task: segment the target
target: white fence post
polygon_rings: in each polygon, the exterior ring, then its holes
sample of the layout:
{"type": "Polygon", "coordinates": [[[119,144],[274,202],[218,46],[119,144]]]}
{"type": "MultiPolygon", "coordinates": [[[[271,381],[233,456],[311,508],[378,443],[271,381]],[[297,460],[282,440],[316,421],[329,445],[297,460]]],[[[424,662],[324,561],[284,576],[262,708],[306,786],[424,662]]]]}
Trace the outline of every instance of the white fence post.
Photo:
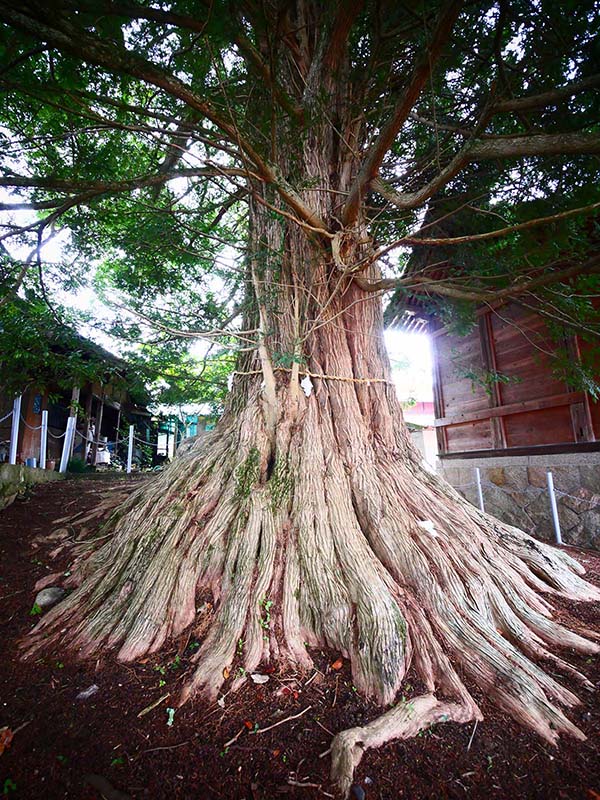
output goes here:
{"type": "Polygon", "coordinates": [[[43,410],[42,413],[40,436],[40,461],[39,465],[41,469],[46,469],[47,440],[48,428],[48,410],[43,410]]]}
{"type": "Polygon", "coordinates": [[[129,428],[128,453],[127,456],[127,466],[126,470],[127,474],[130,474],[132,470],[133,443],[134,439],[134,425],[130,425],[129,428]]]}
{"type": "Polygon", "coordinates": [[[22,396],[20,395],[14,399],[12,416],[11,433],[9,456],[9,464],[16,464],[20,418],[22,396]]]}
{"type": "Polygon", "coordinates": [[[76,418],[69,416],[67,420],[67,425],[65,433],[60,465],[59,470],[60,473],[66,473],[69,459],[75,430],[76,418]]]}
{"type": "Polygon", "coordinates": [[[481,477],[480,468],[476,466],[475,470],[477,489],[479,505],[481,511],[483,512],[485,511],[483,495],[481,481],[481,477]]]}
{"type": "Polygon", "coordinates": [[[563,543],[561,533],[558,511],[553,480],[553,476],[551,471],[547,471],[547,484],[550,501],[555,536],[556,544],[560,545],[563,543]]]}

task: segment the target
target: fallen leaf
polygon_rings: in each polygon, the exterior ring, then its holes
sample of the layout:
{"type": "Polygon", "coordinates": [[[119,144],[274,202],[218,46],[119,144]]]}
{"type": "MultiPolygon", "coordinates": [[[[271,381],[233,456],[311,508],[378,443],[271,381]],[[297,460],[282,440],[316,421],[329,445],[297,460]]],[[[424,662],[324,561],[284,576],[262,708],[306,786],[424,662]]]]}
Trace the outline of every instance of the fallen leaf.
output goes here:
{"type": "Polygon", "coordinates": [[[254,672],[251,676],[252,681],[256,684],[263,684],[269,681],[269,676],[255,673],[254,672]]]}
{"type": "Polygon", "coordinates": [[[7,727],[2,727],[0,730],[0,755],[9,747],[12,741],[14,735],[11,729],[7,727]]]}
{"type": "Polygon", "coordinates": [[[230,674],[230,669],[229,667],[225,667],[223,670],[223,673],[222,673],[225,680],[226,680],[229,678],[230,674]]]}
{"type": "Polygon", "coordinates": [[[593,800],[600,800],[600,794],[592,789],[588,789],[588,794],[592,799],[593,800]]]}
{"type": "Polygon", "coordinates": [[[343,667],[343,663],[342,659],[337,659],[336,661],[331,664],[331,668],[335,670],[339,670],[343,667]]]}
{"type": "Polygon", "coordinates": [[[281,751],[278,749],[276,749],[272,751],[272,753],[273,757],[277,757],[279,756],[281,751]]]}
{"type": "Polygon", "coordinates": [[[252,722],[248,720],[246,720],[245,722],[244,720],[244,725],[250,730],[252,730],[254,726],[252,722]]]}

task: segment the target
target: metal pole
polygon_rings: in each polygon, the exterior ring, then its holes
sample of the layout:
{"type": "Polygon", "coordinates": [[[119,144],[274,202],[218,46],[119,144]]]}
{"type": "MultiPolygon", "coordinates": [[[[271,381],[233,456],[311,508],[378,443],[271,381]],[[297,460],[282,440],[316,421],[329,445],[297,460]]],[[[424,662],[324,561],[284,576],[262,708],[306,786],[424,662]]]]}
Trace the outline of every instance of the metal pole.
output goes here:
{"type": "Polygon", "coordinates": [[[126,470],[127,474],[130,474],[132,470],[133,441],[134,441],[134,425],[130,425],[129,428],[128,455],[127,453],[127,468],[126,470]]]}
{"type": "Polygon", "coordinates": [[[483,512],[485,511],[483,495],[481,481],[481,477],[480,468],[476,466],[475,470],[477,489],[479,505],[481,511],[483,512]]]}
{"type": "Polygon", "coordinates": [[[547,471],[547,484],[550,501],[555,536],[556,544],[559,545],[563,544],[561,533],[558,511],[553,480],[553,476],[551,471],[547,471]]]}
{"type": "Polygon", "coordinates": [[[48,410],[43,410],[42,414],[40,436],[40,469],[46,469],[47,440],[48,428],[48,410]]]}
{"type": "Polygon", "coordinates": [[[11,435],[9,455],[9,463],[14,465],[16,463],[18,443],[19,427],[20,422],[21,404],[22,396],[19,396],[14,399],[12,417],[11,435]]]}
{"type": "Polygon", "coordinates": [[[76,422],[76,418],[69,416],[67,420],[67,424],[59,469],[59,473],[66,473],[69,459],[73,440],[76,422]]]}

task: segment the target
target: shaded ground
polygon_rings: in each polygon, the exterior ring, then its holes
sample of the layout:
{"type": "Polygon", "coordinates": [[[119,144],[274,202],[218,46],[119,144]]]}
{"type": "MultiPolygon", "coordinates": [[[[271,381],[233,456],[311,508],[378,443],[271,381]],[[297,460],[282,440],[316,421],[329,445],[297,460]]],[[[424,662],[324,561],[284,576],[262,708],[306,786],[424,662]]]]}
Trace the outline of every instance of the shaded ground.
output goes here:
{"type": "MultiPolygon", "coordinates": [[[[334,795],[328,780],[329,757],[318,757],[330,748],[331,733],[368,721],[379,714],[375,707],[362,701],[353,688],[347,663],[339,667],[338,653],[312,653],[318,669],[308,675],[268,672],[268,681],[260,686],[248,681],[237,694],[226,696],[224,706],[197,701],[171,712],[197,642],[192,638],[177,642],[157,656],[132,665],[120,665],[111,660],[75,663],[66,652],[56,652],[31,662],[19,662],[17,642],[36,622],[31,614],[37,581],[50,573],[68,571],[68,557],[63,553],[49,557],[57,542],[33,541],[52,533],[54,519],[95,505],[99,492],[123,483],[123,478],[108,476],[98,480],[80,479],[38,486],[28,499],[17,501],[0,515],[0,634],[3,646],[0,673],[0,724],[16,732],[11,744],[0,757],[0,794],[12,798],[69,798],[75,800],[123,800],[125,792],[133,800],[170,798],[268,800],[279,797],[310,799],[334,795]],[[95,684],[99,690],[86,699],[77,699],[77,694],[95,684]],[[140,712],[163,697],[158,706],[139,717],[140,712]],[[88,775],[100,776],[109,783],[100,784],[88,775]]],[[[557,751],[488,706],[477,692],[486,720],[476,726],[438,725],[409,742],[396,742],[366,755],[356,774],[357,797],[378,800],[437,798],[552,798],[600,800],[600,710],[596,693],[582,697],[584,704],[569,715],[590,737],[584,744],[565,739],[557,751]]],[[[556,608],[563,622],[600,630],[600,604],[559,603],[556,608]]],[[[568,659],[600,688],[600,660],[567,654],[568,659]]],[[[600,583],[600,555],[578,551],[593,581],[600,583]]],[[[416,692],[409,679],[404,689],[408,698],[416,692]]]]}

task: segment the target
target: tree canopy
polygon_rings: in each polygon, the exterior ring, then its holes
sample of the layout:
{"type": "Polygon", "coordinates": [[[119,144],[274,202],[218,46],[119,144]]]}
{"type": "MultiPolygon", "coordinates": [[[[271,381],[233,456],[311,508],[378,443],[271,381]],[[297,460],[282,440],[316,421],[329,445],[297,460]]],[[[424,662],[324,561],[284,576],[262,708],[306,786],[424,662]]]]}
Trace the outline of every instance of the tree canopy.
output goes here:
{"type": "Polygon", "coordinates": [[[0,3],[2,108],[0,184],[3,188],[1,240],[10,255],[1,277],[3,295],[24,289],[47,301],[58,288],[71,290],[91,282],[113,307],[117,335],[167,346],[203,336],[217,353],[235,353],[256,343],[240,322],[251,298],[244,258],[248,244],[247,201],[256,198],[282,224],[295,224],[333,253],[341,270],[372,292],[395,290],[396,302],[415,296],[433,313],[465,314],[464,307],[512,296],[544,312],[557,325],[575,327],[592,338],[599,330],[593,299],[598,290],[597,172],[600,143],[598,4],[594,2],[393,3],[384,1],[308,4],[304,12],[284,3],[239,1],[149,3],[64,1],[55,5],[0,3]],[[330,220],[316,212],[322,181],[293,155],[325,126],[335,132],[339,169],[350,152],[360,167],[349,189],[341,189],[330,220]],[[359,225],[360,256],[345,264],[344,246],[359,225]],[[452,234],[432,235],[432,215],[447,223],[456,218],[452,234]],[[382,281],[367,281],[363,269],[377,259],[383,271],[382,281]],[[417,257],[419,269],[406,269],[410,251],[417,257]],[[333,102],[333,84],[343,87],[342,100],[333,102]],[[287,149],[287,169],[281,169],[281,149],[287,149]]]}

